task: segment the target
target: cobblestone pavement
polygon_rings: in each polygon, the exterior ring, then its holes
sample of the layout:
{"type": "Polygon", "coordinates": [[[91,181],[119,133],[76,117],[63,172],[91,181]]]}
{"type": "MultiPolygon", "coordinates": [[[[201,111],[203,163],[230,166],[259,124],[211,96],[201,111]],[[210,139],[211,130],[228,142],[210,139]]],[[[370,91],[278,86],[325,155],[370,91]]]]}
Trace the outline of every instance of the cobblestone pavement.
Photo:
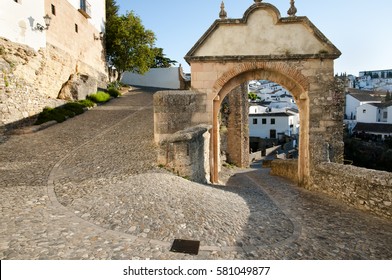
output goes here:
{"type": "Polygon", "coordinates": [[[0,259],[392,259],[392,221],[378,218],[367,213],[350,208],[331,198],[296,187],[286,180],[268,175],[268,169],[226,169],[223,177],[226,185],[214,186],[197,184],[175,176],[155,166],[156,153],[153,142],[153,127],[152,90],[141,90],[135,89],[124,96],[67,121],[32,134],[14,135],[0,140],[0,200],[1,204],[0,229],[0,259]],[[200,240],[201,246],[197,256],[170,252],[171,243],[175,238],[200,240]]]}

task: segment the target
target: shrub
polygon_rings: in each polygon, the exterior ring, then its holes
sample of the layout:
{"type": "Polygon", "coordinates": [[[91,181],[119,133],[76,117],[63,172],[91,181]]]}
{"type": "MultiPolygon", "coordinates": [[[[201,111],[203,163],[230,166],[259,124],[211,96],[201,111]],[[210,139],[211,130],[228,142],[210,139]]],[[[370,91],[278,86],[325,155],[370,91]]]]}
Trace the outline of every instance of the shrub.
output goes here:
{"type": "Polygon", "coordinates": [[[108,94],[112,97],[116,98],[121,95],[121,94],[118,89],[111,87],[112,88],[108,88],[108,94]]]}
{"type": "Polygon", "coordinates": [[[80,100],[77,102],[85,108],[91,108],[95,106],[96,104],[92,101],[88,99],[84,99],[86,100],[80,100]]]}
{"type": "Polygon", "coordinates": [[[109,94],[102,91],[98,91],[97,93],[86,96],[88,97],[86,98],[96,103],[104,103],[110,100],[110,98],[111,98],[109,94]]]}
{"type": "Polygon", "coordinates": [[[118,81],[114,81],[110,83],[109,83],[107,87],[108,88],[114,88],[118,90],[125,85],[118,81]]]}
{"type": "Polygon", "coordinates": [[[84,111],[84,106],[82,104],[74,102],[70,102],[62,106],[63,109],[73,112],[77,115],[82,114],[84,111]]]}
{"type": "Polygon", "coordinates": [[[37,122],[36,120],[35,125],[37,125],[50,121],[54,120],[60,123],[66,120],[67,117],[71,117],[75,115],[76,114],[72,112],[60,107],[56,108],[45,107],[42,112],[38,115],[37,122]]]}
{"type": "Polygon", "coordinates": [[[60,123],[64,121],[68,118],[71,118],[84,112],[84,107],[83,105],[76,102],[70,102],[72,103],[63,104],[65,105],[55,108],[45,107],[42,112],[38,115],[35,125],[37,125],[50,121],[54,120],[60,123]]]}

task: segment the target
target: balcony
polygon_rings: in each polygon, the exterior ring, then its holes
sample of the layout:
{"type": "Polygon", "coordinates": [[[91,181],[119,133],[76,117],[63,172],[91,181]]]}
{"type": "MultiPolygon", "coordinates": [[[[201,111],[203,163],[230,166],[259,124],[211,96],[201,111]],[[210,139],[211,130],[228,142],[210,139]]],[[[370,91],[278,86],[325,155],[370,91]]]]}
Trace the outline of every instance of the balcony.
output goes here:
{"type": "Polygon", "coordinates": [[[91,18],[91,5],[85,0],[80,0],[80,9],[78,9],[79,12],[88,19],[89,18],[91,18]]]}

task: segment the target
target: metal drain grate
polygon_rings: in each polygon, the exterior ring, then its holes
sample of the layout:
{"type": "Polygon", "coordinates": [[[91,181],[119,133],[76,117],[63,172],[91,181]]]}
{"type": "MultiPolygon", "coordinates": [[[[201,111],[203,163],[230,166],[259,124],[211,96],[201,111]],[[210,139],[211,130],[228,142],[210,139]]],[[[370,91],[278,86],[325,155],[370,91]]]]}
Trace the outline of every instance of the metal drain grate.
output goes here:
{"type": "Polygon", "coordinates": [[[179,239],[175,239],[170,250],[170,251],[174,252],[191,254],[192,255],[198,255],[200,243],[200,241],[187,240],[179,239]]]}

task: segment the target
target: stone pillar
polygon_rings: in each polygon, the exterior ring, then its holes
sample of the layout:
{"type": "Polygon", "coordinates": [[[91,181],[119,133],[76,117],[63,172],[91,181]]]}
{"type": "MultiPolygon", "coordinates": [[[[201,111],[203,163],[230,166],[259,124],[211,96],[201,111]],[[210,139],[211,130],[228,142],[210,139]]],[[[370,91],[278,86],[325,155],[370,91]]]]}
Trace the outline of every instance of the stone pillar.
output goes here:
{"type": "Polygon", "coordinates": [[[248,116],[248,94],[247,83],[243,83],[227,95],[229,109],[227,129],[227,148],[226,153],[227,161],[239,167],[249,167],[249,139],[248,116]]]}

